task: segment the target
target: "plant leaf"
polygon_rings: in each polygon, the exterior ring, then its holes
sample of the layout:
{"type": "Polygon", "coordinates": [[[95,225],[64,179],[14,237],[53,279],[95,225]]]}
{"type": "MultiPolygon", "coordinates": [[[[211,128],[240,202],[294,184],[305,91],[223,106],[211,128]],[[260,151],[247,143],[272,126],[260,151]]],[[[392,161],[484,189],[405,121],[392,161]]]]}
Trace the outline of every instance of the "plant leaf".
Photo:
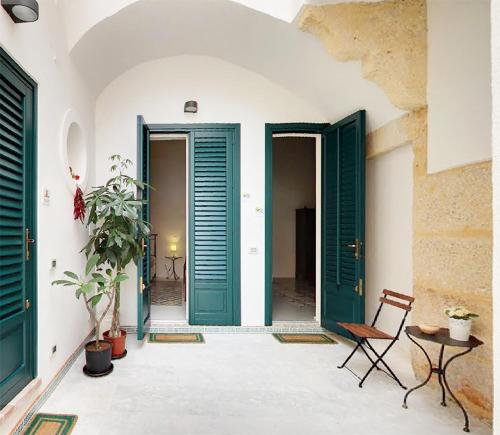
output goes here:
{"type": "Polygon", "coordinates": [[[91,271],[97,264],[99,260],[99,255],[95,254],[94,254],[87,262],[85,269],[85,274],[88,275],[91,271]]]}
{"type": "Polygon", "coordinates": [[[75,280],[78,280],[79,279],[78,275],[73,272],[69,271],[65,271],[64,274],[75,280]]]}

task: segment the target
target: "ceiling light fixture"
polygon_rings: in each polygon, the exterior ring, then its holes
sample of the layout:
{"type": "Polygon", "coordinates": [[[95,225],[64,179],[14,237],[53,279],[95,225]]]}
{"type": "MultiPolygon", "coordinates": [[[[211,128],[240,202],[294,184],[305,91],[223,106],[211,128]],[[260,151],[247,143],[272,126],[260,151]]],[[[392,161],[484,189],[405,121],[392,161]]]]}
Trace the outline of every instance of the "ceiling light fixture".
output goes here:
{"type": "Polygon", "coordinates": [[[39,6],[37,0],[1,0],[1,5],[7,12],[11,18],[15,23],[24,23],[37,21],[39,17],[39,6]]]}
{"type": "Polygon", "coordinates": [[[186,101],[184,105],[184,112],[187,113],[197,113],[198,109],[198,105],[197,101],[186,101]]]}

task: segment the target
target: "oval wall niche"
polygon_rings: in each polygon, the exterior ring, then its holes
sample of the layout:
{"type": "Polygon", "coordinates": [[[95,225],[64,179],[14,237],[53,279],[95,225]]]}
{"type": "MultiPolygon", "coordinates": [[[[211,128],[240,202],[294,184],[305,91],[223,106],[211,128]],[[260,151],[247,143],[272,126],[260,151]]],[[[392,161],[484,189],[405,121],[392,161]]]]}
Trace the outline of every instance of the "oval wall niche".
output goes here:
{"type": "Polygon", "coordinates": [[[73,110],[69,110],[65,115],[61,132],[61,157],[64,176],[67,182],[67,185],[72,195],[74,194],[76,186],[76,182],[72,175],[79,176],[78,183],[83,192],[85,190],[87,182],[88,162],[88,145],[86,139],[85,134],[78,116],[73,110]]]}

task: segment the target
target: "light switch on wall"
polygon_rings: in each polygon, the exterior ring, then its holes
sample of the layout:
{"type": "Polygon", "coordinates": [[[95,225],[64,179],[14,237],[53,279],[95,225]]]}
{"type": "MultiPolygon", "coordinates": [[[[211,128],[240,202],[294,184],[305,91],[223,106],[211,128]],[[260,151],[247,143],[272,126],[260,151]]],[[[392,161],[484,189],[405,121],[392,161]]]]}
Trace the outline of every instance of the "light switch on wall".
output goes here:
{"type": "Polygon", "coordinates": [[[47,205],[51,204],[50,203],[50,192],[48,188],[44,187],[43,189],[42,187],[42,204],[47,205]]]}

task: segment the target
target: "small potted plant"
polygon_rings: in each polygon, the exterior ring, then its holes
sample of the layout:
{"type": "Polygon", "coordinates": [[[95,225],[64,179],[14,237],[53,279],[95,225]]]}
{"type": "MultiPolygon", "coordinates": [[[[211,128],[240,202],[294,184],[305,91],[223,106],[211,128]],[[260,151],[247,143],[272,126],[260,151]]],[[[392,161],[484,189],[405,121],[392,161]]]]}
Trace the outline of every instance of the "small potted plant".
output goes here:
{"type": "Polygon", "coordinates": [[[124,273],[113,273],[113,270],[109,268],[103,273],[94,270],[99,260],[99,255],[93,255],[87,261],[84,273],[80,276],[72,271],[65,271],[64,274],[67,278],[53,281],[51,285],[60,285],[68,287],[76,287],[75,295],[78,299],[82,298],[85,306],[94,324],[95,332],[95,340],[90,342],[85,345],[86,365],[83,369],[84,373],[93,377],[103,376],[112,372],[113,366],[111,363],[111,342],[100,340],[100,329],[101,323],[112,305],[118,284],[128,278],[124,273]],[[107,302],[101,313],[97,313],[98,306],[103,299],[107,302]]]}
{"type": "MultiPolygon", "coordinates": [[[[125,159],[118,155],[112,155],[110,159],[112,163],[111,170],[112,176],[104,185],[93,188],[85,197],[85,208],[88,213],[86,225],[92,229],[89,240],[84,249],[86,255],[97,254],[99,258],[97,266],[111,268],[116,275],[125,276],[123,272],[128,265],[134,261],[135,265],[143,255],[143,243],[150,235],[150,226],[142,218],[142,209],[146,202],[137,197],[136,191],[145,187],[143,183],[129,176],[125,173],[132,163],[129,159],[125,159]]],[[[126,354],[126,331],[120,328],[121,282],[117,281],[114,291],[113,312],[110,330],[104,332],[104,338],[112,343],[112,359],[123,358],[126,354]]]]}
{"type": "Polygon", "coordinates": [[[462,306],[447,308],[445,312],[449,319],[449,328],[450,338],[460,341],[468,341],[470,336],[472,321],[473,318],[478,317],[478,315],[470,311],[466,308],[462,306]]]}

